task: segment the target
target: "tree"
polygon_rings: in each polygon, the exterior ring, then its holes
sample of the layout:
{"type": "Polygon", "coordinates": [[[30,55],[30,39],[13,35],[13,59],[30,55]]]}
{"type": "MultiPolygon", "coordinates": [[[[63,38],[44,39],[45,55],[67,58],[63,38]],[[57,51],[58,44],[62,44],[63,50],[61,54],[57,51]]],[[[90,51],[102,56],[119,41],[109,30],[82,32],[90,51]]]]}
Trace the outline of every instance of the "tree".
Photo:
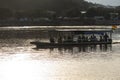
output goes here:
{"type": "Polygon", "coordinates": [[[0,18],[3,19],[7,18],[12,17],[13,14],[11,10],[6,8],[0,8],[0,18]]]}

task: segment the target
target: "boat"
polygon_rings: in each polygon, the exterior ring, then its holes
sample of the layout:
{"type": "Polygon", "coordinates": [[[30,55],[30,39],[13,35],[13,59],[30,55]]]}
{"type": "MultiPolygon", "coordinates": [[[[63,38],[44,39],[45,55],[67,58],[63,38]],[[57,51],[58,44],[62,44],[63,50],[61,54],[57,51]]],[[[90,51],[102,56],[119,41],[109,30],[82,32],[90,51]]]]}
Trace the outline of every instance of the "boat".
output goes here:
{"type": "Polygon", "coordinates": [[[101,29],[103,28],[99,29],[101,28],[95,29],[97,28],[92,29],[94,28],[90,29],[91,28],[85,29],[87,28],[83,29],[85,28],[81,29],[83,28],[77,29],[62,29],[58,28],[60,29],[48,30],[48,34],[50,34],[50,40],[49,42],[45,42],[37,41],[30,42],[30,44],[32,44],[36,45],[37,48],[53,48],[68,47],[79,47],[85,45],[99,45],[112,44],[112,32],[113,32],[112,28],[108,28],[108,29],[105,28],[101,29]],[[56,39],[55,38],[59,40],[57,41],[53,40],[56,39]],[[56,33],[57,37],[55,35],[56,33]],[[72,38],[67,38],[70,37],[72,38]],[[52,36],[52,40],[51,38],[52,36]]]}
{"type": "Polygon", "coordinates": [[[85,45],[98,45],[107,44],[111,44],[111,41],[107,42],[90,42],[76,43],[55,43],[41,42],[32,42],[30,43],[36,45],[37,48],[54,48],[67,47],[79,47],[85,45]]]}

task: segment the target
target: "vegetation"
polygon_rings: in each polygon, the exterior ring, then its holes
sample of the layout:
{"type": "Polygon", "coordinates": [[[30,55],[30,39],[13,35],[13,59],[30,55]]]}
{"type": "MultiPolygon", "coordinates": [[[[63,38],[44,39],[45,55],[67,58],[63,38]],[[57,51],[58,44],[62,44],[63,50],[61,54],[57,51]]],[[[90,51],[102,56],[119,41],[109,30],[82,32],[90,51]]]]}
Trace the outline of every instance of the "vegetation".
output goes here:
{"type": "Polygon", "coordinates": [[[95,4],[82,0],[50,0],[52,1],[46,0],[36,0],[34,3],[34,0],[28,0],[31,2],[29,2],[31,4],[27,4],[28,2],[26,0],[21,0],[21,2],[19,2],[20,0],[17,2],[13,0],[11,0],[11,2],[13,6],[11,7],[10,8],[10,4],[6,6],[1,4],[0,7],[1,7],[0,10],[0,20],[4,20],[4,19],[6,20],[12,18],[18,19],[21,18],[27,18],[31,19],[36,18],[47,18],[51,20],[56,20],[58,18],[62,18],[67,17],[71,18],[78,17],[80,21],[84,21],[85,17],[86,17],[90,20],[96,16],[102,16],[107,20],[109,20],[111,17],[111,13],[117,13],[118,18],[120,19],[120,6],[115,7],[111,7],[105,6],[99,4],[95,4]],[[16,3],[15,7],[12,2],[16,3]],[[83,12],[85,13],[82,13],[83,12]]]}
{"type": "MultiPolygon", "coordinates": [[[[18,17],[16,18],[21,17],[31,17],[29,18],[38,17],[47,17],[49,18],[54,16],[52,15],[55,15],[59,17],[59,16],[63,16],[64,18],[64,16],[69,17],[78,17],[82,16],[81,17],[84,15],[80,12],[82,11],[86,11],[86,17],[102,16],[103,16],[107,19],[111,18],[110,17],[110,13],[118,13],[120,18],[120,6],[119,6],[115,8],[99,7],[90,7],[89,4],[88,2],[87,5],[88,7],[81,5],[80,6],[82,7],[79,7],[79,4],[78,7],[73,4],[70,4],[73,5],[74,6],[69,6],[71,5],[69,4],[66,8],[60,7],[61,8],[56,7],[56,10],[45,9],[41,9],[25,10],[14,10],[7,8],[0,8],[0,19],[4,19],[3,18],[5,19],[11,17],[18,17]]],[[[64,4],[67,5],[67,4],[68,3],[64,4]]]]}

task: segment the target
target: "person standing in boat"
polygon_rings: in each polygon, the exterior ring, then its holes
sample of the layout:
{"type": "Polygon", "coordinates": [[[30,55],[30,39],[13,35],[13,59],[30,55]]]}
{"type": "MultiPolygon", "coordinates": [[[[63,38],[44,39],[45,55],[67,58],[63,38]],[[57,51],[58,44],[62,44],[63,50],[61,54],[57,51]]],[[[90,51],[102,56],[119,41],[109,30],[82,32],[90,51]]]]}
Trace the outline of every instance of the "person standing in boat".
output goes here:
{"type": "Polygon", "coordinates": [[[104,39],[106,41],[106,43],[109,37],[105,32],[104,39]]]}

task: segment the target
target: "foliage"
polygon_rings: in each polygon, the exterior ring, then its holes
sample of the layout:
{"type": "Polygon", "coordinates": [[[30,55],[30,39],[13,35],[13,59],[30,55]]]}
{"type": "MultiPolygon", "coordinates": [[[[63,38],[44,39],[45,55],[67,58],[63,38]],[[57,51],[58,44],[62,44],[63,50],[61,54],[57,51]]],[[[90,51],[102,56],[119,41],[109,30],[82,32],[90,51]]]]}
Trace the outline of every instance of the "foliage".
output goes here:
{"type": "MultiPolygon", "coordinates": [[[[82,0],[51,0],[51,2],[48,0],[43,1],[43,0],[40,3],[40,0],[35,0],[37,1],[30,0],[32,6],[33,4],[35,5],[34,6],[30,7],[26,5],[27,7],[27,8],[23,5],[27,3],[25,3],[20,6],[19,5],[19,9],[11,8],[12,9],[6,8],[0,8],[0,19],[1,19],[5,18],[4,19],[12,17],[18,18],[22,17],[35,18],[41,17],[45,17],[53,19],[55,19],[55,18],[60,16],[65,17],[78,17],[83,18],[85,16],[91,18],[92,16],[92,18],[96,16],[102,16],[106,18],[104,19],[110,19],[110,13],[117,12],[115,13],[119,13],[118,17],[119,15],[120,17],[120,10],[120,6],[119,6],[115,8],[114,7],[108,8],[105,6],[98,4],[89,3],[89,2],[82,0]],[[84,15],[80,13],[82,12],[80,11],[86,11],[86,13],[84,15]],[[22,6],[24,7],[25,9],[22,8],[22,6]],[[35,2],[33,3],[31,2],[35,2]],[[45,4],[47,5],[44,5],[45,4]]],[[[25,1],[22,2],[22,0],[21,1],[22,4],[25,1]]],[[[14,7],[18,7],[17,5],[14,7]]],[[[11,0],[13,1],[15,0],[11,0]]]]}
{"type": "Polygon", "coordinates": [[[3,19],[9,17],[11,17],[13,13],[12,12],[10,9],[4,8],[0,8],[0,18],[3,19]]]}

